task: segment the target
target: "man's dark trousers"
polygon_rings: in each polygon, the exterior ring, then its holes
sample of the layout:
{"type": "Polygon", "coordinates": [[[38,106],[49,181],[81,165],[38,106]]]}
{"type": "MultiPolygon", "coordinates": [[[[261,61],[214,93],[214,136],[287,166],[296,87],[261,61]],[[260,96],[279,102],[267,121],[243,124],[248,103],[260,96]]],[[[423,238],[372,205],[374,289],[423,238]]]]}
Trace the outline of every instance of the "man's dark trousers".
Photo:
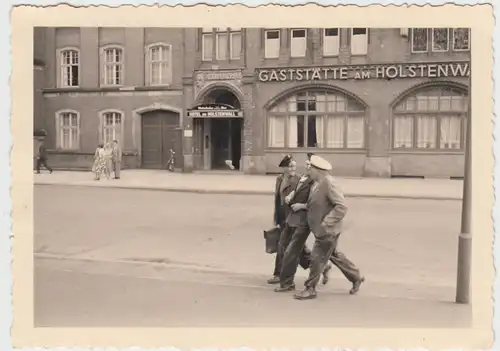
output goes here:
{"type": "Polygon", "coordinates": [[[52,172],[52,170],[47,164],[47,158],[45,157],[40,157],[37,159],[36,168],[37,173],[40,173],[41,166],[43,166],[48,170],[51,172],[52,172]]]}
{"type": "Polygon", "coordinates": [[[311,263],[311,252],[304,246],[310,233],[310,228],[306,225],[300,225],[296,227],[292,227],[288,226],[287,228],[285,237],[283,241],[284,246],[283,251],[283,256],[281,264],[282,266],[280,274],[280,282],[281,286],[287,286],[293,284],[298,264],[299,264],[305,269],[309,268],[311,263]]]}
{"type": "MultiPolygon", "coordinates": [[[[285,224],[281,232],[278,250],[275,261],[275,267],[273,275],[282,277],[281,276],[285,263],[284,258],[287,248],[293,240],[294,233],[296,232],[297,228],[289,226],[285,224]]],[[[298,250],[295,260],[294,275],[298,264],[305,270],[309,269],[311,262],[311,252],[305,245],[305,243],[309,234],[309,228],[307,228],[307,234],[305,235],[305,239],[302,246],[298,250]]],[[[302,231],[306,231],[303,228],[302,231]]],[[[287,265],[289,264],[287,260],[287,265]]]]}

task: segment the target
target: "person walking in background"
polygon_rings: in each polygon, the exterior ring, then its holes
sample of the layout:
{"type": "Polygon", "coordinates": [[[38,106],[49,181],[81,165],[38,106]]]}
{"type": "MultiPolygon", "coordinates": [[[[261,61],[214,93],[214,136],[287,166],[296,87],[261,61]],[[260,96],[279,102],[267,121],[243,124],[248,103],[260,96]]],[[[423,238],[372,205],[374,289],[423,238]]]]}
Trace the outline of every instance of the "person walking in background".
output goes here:
{"type": "Polygon", "coordinates": [[[112,153],[113,151],[111,142],[109,142],[104,145],[104,150],[105,168],[104,173],[108,181],[111,177],[112,167],[112,153]]]}
{"type": "Polygon", "coordinates": [[[283,251],[281,252],[283,233],[286,223],[286,219],[290,209],[289,205],[285,203],[285,199],[296,186],[300,178],[296,174],[296,163],[291,155],[286,155],[279,164],[279,166],[284,172],[278,176],[276,180],[274,203],[274,224],[281,229],[280,241],[276,255],[275,264],[273,275],[267,282],[270,284],[278,284],[280,281],[281,264],[283,251]]]}
{"type": "Polygon", "coordinates": [[[93,164],[92,171],[95,175],[95,180],[100,180],[101,177],[105,171],[106,167],[106,161],[104,148],[103,144],[99,144],[95,152],[94,157],[94,162],[93,164]]]}
{"type": "Polygon", "coordinates": [[[44,141],[41,141],[39,146],[38,151],[36,166],[36,173],[39,174],[41,173],[41,166],[44,166],[51,174],[54,170],[48,166],[47,161],[47,151],[44,144],[44,141]]]}
{"type": "Polygon", "coordinates": [[[114,174],[114,178],[116,179],[120,179],[121,164],[122,158],[122,151],[120,146],[117,140],[113,140],[112,159],[112,163],[114,174]]]}
{"type": "Polygon", "coordinates": [[[310,161],[309,176],[315,181],[315,185],[311,191],[307,206],[307,214],[308,224],[315,237],[315,241],[312,253],[312,259],[309,276],[305,283],[305,289],[294,296],[296,299],[303,300],[316,298],[316,287],[319,281],[321,275],[329,259],[339,268],[344,275],[353,285],[350,294],[355,294],[364,280],[356,266],[343,254],[337,250],[338,242],[342,229],[343,220],[347,212],[347,207],[343,193],[338,185],[330,173],[332,167],[329,162],[318,156],[312,155],[310,161]]]}

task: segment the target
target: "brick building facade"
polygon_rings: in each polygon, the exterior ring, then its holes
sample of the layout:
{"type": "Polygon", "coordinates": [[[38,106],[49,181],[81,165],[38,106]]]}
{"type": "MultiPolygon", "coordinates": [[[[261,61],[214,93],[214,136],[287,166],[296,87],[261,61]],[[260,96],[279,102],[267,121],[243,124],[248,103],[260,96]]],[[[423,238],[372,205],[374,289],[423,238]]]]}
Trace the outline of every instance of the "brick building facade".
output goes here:
{"type": "Polygon", "coordinates": [[[276,173],[279,160],[285,153],[295,154],[300,163],[308,152],[315,152],[331,161],[338,176],[396,176],[459,177],[463,175],[465,124],[467,106],[470,51],[470,30],[463,28],[364,28],[272,29],[250,28],[35,28],[35,57],[43,61],[43,69],[35,66],[35,128],[44,128],[48,133],[46,143],[50,153],[50,162],[57,168],[90,168],[96,144],[118,139],[124,150],[125,168],[164,168],[172,149],[176,151],[176,166],[186,171],[227,168],[225,161],[230,159],[236,168],[246,173],[276,173]]]}

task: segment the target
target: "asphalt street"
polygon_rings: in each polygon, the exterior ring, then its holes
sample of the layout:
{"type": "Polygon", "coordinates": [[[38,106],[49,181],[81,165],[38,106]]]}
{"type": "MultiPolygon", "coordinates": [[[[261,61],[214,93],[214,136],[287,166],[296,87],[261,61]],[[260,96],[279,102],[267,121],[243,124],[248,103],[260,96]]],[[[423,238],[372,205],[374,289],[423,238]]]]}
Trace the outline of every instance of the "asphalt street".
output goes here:
{"type": "MultiPolygon", "coordinates": [[[[35,186],[35,318],[37,325],[54,326],[85,326],[254,325],[300,325],[303,313],[313,313],[316,326],[432,326],[453,327],[467,322],[471,311],[452,304],[456,270],[457,238],[460,227],[460,202],[450,201],[367,199],[348,199],[349,211],[340,249],[360,267],[367,280],[358,296],[348,296],[349,285],[336,271],[330,284],[322,289],[317,301],[298,302],[287,296],[274,293],[264,281],[272,270],[273,256],[265,254],[262,231],[272,225],[272,196],[212,195],[150,191],[59,186],[35,186]],[[338,318],[320,311],[334,311],[338,318]]],[[[299,270],[296,283],[301,286],[307,272],[299,270]]]]}

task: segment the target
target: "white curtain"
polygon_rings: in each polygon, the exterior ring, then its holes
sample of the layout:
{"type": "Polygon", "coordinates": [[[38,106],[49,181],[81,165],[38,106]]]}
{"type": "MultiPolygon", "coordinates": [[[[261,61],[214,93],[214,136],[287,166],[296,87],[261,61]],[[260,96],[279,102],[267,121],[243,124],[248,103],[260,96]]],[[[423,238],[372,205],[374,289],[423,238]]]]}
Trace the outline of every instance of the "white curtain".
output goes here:
{"type": "Polygon", "coordinates": [[[364,148],[364,117],[350,117],[348,118],[347,141],[347,148],[364,148]]]}
{"type": "Polygon", "coordinates": [[[413,132],[413,118],[410,116],[399,116],[394,118],[394,148],[412,148],[413,132]]]}
{"type": "Polygon", "coordinates": [[[285,147],[284,130],[285,125],[284,122],[284,118],[282,117],[270,116],[268,120],[269,121],[268,142],[269,147],[285,147]]]}
{"type": "Polygon", "coordinates": [[[324,142],[323,138],[324,134],[323,129],[323,123],[324,117],[322,116],[316,116],[315,120],[316,136],[317,143],[316,147],[320,148],[324,147],[324,142]]]}
{"type": "Polygon", "coordinates": [[[228,41],[228,37],[227,33],[220,33],[218,34],[217,35],[217,59],[220,60],[226,60],[227,58],[228,41]]]}
{"type": "Polygon", "coordinates": [[[289,116],[289,120],[288,141],[288,147],[293,148],[297,148],[298,146],[298,120],[297,116],[293,115],[289,116]]]}
{"type": "Polygon", "coordinates": [[[327,135],[326,148],[343,148],[344,144],[344,117],[339,117],[329,117],[327,125],[327,135]]]}
{"type": "Polygon", "coordinates": [[[431,116],[427,116],[417,116],[417,148],[428,148],[432,149],[436,148],[436,144],[437,122],[435,117],[431,116]]]}
{"type": "Polygon", "coordinates": [[[458,116],[447,116],[441,117],[440,130],[440,149],[460,149],[461,131],[461,118],[458,116]]]}

